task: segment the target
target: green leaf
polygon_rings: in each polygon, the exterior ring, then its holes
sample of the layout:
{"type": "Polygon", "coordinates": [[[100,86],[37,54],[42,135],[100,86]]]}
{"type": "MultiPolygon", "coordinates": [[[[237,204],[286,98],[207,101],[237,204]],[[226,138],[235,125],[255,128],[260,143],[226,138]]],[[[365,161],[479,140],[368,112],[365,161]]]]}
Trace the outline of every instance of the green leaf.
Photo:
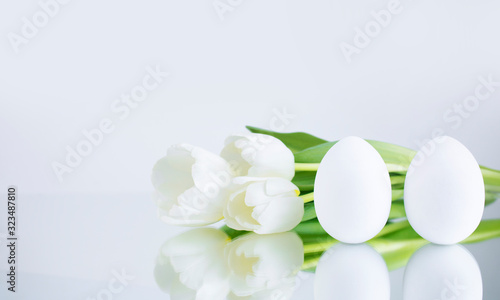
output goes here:
{"type": "MultiPolygon", "coordinates": [[[[489,168],[482,166],[480,166],[486,186],[497,187],[497,189],[500,185],[500,171],[489,168]]],[[[500,189],[498,189],[497,192],[500,192],[500,189]]]]}
{"type": "MultiPolygon", "coordinates": [[[[416,151],[400,146],[378,141],[367,140],[379,153],[383,158],[385,163],[388,164],[401,166],[403,170],[407,169],[416,153],[416,151]]],[[[300,163],[320,163],[324,156],[332,146],[336,144],[337,140],[333,142],[328,142],[305,149],[299,152],[295,153],[295,162],[300,163]]]]}
{"type": "Polygon", "coordinates": [[[246,126],[247,129],[253,133],[259,133],[269,135],[275,137],[280,140],[294,153],[302,150],[308,148],[328,142],[325,140],[303,132],[283,133],[271,131],[255,127],[250,126],[246,126]]]}
{"type": "Polygon", "coordinates": [[[314,146],[310,147],[299,152],[295,153],[295,162],[300,163],[320,163],[324,156],[328,151],[336,142],[327,142],[314,146]]]}
{"type": "Polygon", "coordinates": [[[392,164],[401,166],[407,169],[417,152],[414,150],[404,147],[384,142],[371,140],[366,141],[371,144],[379,153],[383,159],[386,164],[392,164]]]}
{"type": "Polygon", "coordinates": [[[233,239],[246,234],[251,233],[248,231],[244,231],[236,230],[231,228],[226,225],[225,225],[218,229],[220,230],[227,234],[230,239],[233,239]]]}
{"type": "Polygon", "coordinates": [[[374,238],[381,238],[379,237],[385,236],[397,231],[401,230],[410,226],[409,221],[405,220],[401,221],[395,222],[388,222],[384,227],[374,238]]]}
{"type": "Polygon", "coordinates": [[[304,214],[301,222],[311,220],[317,217],[316,214],[314,204],[314,202],[304,203],[304,214]]]}
{"type": "Polygon", "coordinates": [[[403,199],[404,194],[404,190],[402,189],[394,189],[393,187],[392,194],[392,199],[393,201],[401,199],[403,199]]]}
{"type": "Polygon", "coordinates": [[[406,176],[402,175],[392,175],[390,176],[391,184],[392,186],[402,184],[404,184],[406,176]]]}
{"type": "Polygon", "coordinates": [[[390,219],[395,219],[402,218],[406,217],[406,214],[404,206],[404,201],[402,200],[397,200],[392,202],[389,218],[390,219]]]}
{"type": "Polygon", "coordinates": [[[301,223],[294,228],[293,231],[302,236],[303,235],[315,235],[313,236],[322,235],[328,235],[326,232],[322,227],[319,222],[318,219],[313,219],[301,223]]]}
{"type": "Polygon", "coordinates": [[[499,197],[499,194],[495,193],[486,192],[486,196],[485,203],[486,206],[491,204],[495,202],[499,197]]]}
{"type": "Polygon", "coordinates": [[[474,243],[492,239],[500,237],[500,219],[492,219],[490,220],[482,220],[478,227],[471,236],[470,236],[465,240],[461,243],[474,243]]]}
{"type": "Polygon", "coordinates": [[[385,238],[380,238],[368,242],[375,250],[381,254],[387,265],[389,271],[391,271],[403,267],[407,264],[413,253],[423,246],[429,243],[429,242],[423,239],[405,240],[399,241],[389,240],[385,238]]]}
{"type": "Polygon", "coordinates": [[[402,229],[384,236],[384,239],[389,239],[394,241],[399,240],[407,240],[422,239],[411,226],[409,226],[402,229]]]}
{"type": "Polygon", "coordinates": [[[314,187],[316,172],[310,171],[298,171],[297,173],[296,171],[294,178],[292,179],[292,183],[294,183],[299,189],[302,195],[303,194],[313,191],[314,187]]]}

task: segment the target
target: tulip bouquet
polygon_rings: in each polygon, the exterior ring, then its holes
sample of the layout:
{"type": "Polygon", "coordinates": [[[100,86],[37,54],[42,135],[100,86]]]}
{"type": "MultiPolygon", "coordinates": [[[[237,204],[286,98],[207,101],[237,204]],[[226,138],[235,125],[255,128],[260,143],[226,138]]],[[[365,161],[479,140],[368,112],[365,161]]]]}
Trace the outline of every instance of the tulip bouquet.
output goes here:
{"type": "Polygon", "coordinates": [[[268,234],[289,231],[299,224],[304,214],[304,199],[298,196],[301,190],[291,181],[295,174],[294,155],[281,140],[268,135],[252,133],[231,136],[226,139],[226,143],[219,156],[200,148],[185,144],[176,145],[169,149],[166,156],[158,161],[153,169],[152,181],[156,190],[155,197],[161,219],[169,224],[189,226],[205,226],[225,219],[228,226],[237,230],[253,231],[260,234],[268,234]]]}
{"type": "MultiPolygon", "coordinates": [[[[205,226],[225,219],[227,227],[236,230],[246,232],[252,231],[259,234],[268,234],[290,231],[302,222],[317,223],[314,201],[314,181],[319,164],[326,153],[337,142],[330,142],[303,132],[289,133],[279,133],[253,127],[247,127],[251,133],[228,136],[220,155],[186,144],[175,145],[168,149],[167,155],[157,162],[152,171],[152,182],[155,188],[154,198],[159,210],[160,219],[169,224],[187,226],[205,226]]],[[[388,169],[392,185],[392,204],[388,225],[406,220],[403,198],[405,177],[411,162],[417,152],[404,147],[377,141],[368,141],[381,155],[388,169]]],[[[500,197],[500,171],[481,166],[486,192],[486,206],[500,197]]]]}

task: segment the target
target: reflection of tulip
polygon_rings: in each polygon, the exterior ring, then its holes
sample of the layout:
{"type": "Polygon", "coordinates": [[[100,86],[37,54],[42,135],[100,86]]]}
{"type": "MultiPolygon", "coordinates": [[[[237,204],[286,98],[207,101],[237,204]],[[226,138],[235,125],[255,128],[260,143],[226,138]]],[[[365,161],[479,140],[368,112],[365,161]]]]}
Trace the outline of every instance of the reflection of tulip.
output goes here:
{"type": "Polygon", "coordinates": [[[267,235],[249,234],[237,239],[229,245],[226,250],[228,262],[231,271],[230,282],[232,294],[231,299],[264,299],[289,299],[292,295],[295,284],[295,278],[303,263],[303,245],[301,240],[293,231],[279,234],[267,235]]]}
{"type": "Polygon", "coordinates": [[[209,224],[219,221],[223,216],[222,212],[227,196],[225,189],[230,183],[232,177],[229,164],[223,159],[216,155],[200,148],[185,144],[180,144],[169,148],[166,156],[159,160],[153,168],[152,182],[156,190],[155,196],[161,219],[170,224],[177,225],[200,226],[209,224]]]}
{"type": "Polygon", "coordinates": [[[172,300],[210,300],[225,299],[229,291],[229,272],[224,255],[224,248],[229,240],[227,236],[222,232],[218,230],[210,228],[193,229],[168,241],[161,247],[154,272],[157,283],[162,290],[170,294],[172,300]]]}
{"type": "Polygon", "coordinates": [[[224,211],[224,215],[228,226],[234,229],[239,230],[253,231],[260,234],[265,234],[289,231],[301,222],[304,211],[304,207],[302,198],[298,197],[298,188],[289,181],[281,178],[267,178],[263,179],[246,177],[236,177],[233,182],[240,187],[235,192],[230,195],[229,199],[224,211]]]}
{"type": "Polygon", "coordinates": [[[291,151],[279,140],[274,137],[268,135],[248,133],[250,134],[232,135],[226,139],[225,146],[220,155],[229,162],[231,162],[232,167],[236,170],[237,176],[268,177],[280,177],[290,180],[293,178],[295,171],[294,157],[291,151]]]}

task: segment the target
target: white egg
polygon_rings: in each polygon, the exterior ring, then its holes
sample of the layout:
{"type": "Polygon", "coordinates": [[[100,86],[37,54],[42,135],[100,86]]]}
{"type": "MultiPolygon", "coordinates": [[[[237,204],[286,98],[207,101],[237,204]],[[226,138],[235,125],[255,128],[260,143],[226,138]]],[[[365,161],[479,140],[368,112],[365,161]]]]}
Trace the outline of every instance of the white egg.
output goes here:
{"type": "Polygon", "coordinates": [[[362,299],[379,300],[390,300],[390,280],[387,266],[381,256],[372,248],[365,244],[350,245],[346,244],[337,244],[324,253],[321,258],[316,269],[314,283],[314,299],[319,300],[331,300],[335,299],[344,300],[358,300],[362,299]]]}
{"type": "Polygon", "coordinates": [[[386,166],[381,156],[370,144],[358,137],[346,137],[333,146],[324,157],[318,169],[314,189],[314,197],[316,213],[322,227],[334,238],[345,243],[362,243],[374,237],[385,226],[390,212],[392,196],[390,177],[386,166]]]}
{"type": "Polygon", "coordinates": [[[403,284],[403,300],[437,299],[454,299],[473,300],[482,299],[482,279],[480,269],[475,259],[469,251],[460,245],[454,245],[446,246],[430,244],[418,250],[411,258],[405,269],[403,284]]]}
{"type": "Polygon", "coordinates": [[[474,232],[481,220],[485,203],[485,189],[482,174],[479,166],[474,157],[466,147],[456,140],[447,136],[443,136],[430,141],[417,153],[410,166],[406,179],[404,191],[404,201],[406,213],[410,223],[417,233],[432,243],[441,244],[453,244],[462,241],[474,232]]]}

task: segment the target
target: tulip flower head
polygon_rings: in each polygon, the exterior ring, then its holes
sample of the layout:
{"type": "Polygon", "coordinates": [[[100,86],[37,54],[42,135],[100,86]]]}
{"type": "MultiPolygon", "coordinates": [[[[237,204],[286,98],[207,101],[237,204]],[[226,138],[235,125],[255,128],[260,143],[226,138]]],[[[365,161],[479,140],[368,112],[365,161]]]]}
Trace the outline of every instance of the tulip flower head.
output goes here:
{"type": "Polygon", "coordinates": [[[225,142],[225,146],[221,152],[221,157],[230,162],[233,169],[237,176],[264,177],[278,177],[291,180],[295,173],[294,157],[292,152],[278,139],[269,135],[251,133],[247,134],[232,135],[227,138],[225,142]]]}
{"type": "Polygon", "coordinates": [[[224,210],[224,215],[227,225],[233,229],[240,230],[253,231],[260,234],[268,234],[289,231],[299,224],[304,213],[304,206],[302,198],[298,197],[298,188],[291,182],[282,178],[265,178],[237,177],[232,181],[238,188],[230,195],[224,210]]]}
{"type": "Polygon", "coordinates": [[[180,144],[169,148],[166,156],[159,160],[153,168],[152,177],[152,182],[155,188],[154,197],[159,208],[159,214],[162,220],[169,224],[189,226],[201,226],[215,223],[223,218],[223,208],[226,202],[229,186],[233,177],[229,163],[220,157],[206,150],[186,144],[180,144]]]}

